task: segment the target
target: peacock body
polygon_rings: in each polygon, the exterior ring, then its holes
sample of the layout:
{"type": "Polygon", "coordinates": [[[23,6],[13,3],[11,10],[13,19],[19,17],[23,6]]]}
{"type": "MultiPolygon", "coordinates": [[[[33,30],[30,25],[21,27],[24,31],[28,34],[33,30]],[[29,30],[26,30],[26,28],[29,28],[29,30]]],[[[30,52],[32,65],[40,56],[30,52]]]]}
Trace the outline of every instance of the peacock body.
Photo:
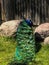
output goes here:
{"type": "Polygon", "coordinates": [[[34,60],[35,52],[35,42],[33,33],[32,29],[27,23],[26,21],[25,23],[25,20],[21,22],[17,30],[16,37],[17,43],[15,55],[16,61],[17,63],[21,63],[24,62],[22,63],[26,62],[24,63],[29,62],[33,60],[34,60]]]}

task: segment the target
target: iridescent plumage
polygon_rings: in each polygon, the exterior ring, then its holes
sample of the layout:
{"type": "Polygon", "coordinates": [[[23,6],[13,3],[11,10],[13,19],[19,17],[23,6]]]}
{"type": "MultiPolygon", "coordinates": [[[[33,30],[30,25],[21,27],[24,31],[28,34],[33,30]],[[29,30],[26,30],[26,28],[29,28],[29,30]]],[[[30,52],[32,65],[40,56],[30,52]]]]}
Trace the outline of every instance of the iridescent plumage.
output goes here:
{"type": "MultiPolygon", "coordinates": [[[[18,62],[19,63],[32,61],[33,58],[34,60],[35,50],[35,42],[33,32],[29,24],[27,24],[27,22],[25,20],[21,22],[18,28],[16,35],[17,45],[15,53],[16,62],[18,62]]],[[[27,21],[28,21],[28,20],[27,19],[27,21]]]]}

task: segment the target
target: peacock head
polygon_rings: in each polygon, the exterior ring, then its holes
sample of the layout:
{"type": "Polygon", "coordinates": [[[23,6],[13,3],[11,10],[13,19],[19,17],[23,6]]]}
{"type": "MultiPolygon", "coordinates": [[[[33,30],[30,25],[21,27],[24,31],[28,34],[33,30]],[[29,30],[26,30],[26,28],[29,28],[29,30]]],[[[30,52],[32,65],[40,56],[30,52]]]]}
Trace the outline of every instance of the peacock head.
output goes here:
{"type": "Polygon", "coordinates": [[[33,25],[33,23],[29,17],[27,18],[24,16],[22,16],[22,18],[31,28],[33,25]]]}

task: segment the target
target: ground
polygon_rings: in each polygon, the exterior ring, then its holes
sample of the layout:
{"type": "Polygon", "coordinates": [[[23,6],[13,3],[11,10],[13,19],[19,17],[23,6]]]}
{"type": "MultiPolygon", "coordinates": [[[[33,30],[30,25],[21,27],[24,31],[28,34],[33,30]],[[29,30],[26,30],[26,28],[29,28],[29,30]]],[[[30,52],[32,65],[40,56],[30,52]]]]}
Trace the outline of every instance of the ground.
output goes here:
{"type": "MultiPolygon", "coordinates": [[[[15,49],[17,44],[15,39],[11,38],[13,39],[10,38],[0,37],[0,65],[8,65],[8,62],[9,64],[12,60],[13,55],[14,57],[15,49]]],[[[40,48],[39,52],[37,52],[35,57],[36,57],[34,62],[30,62],[29,65],[49,65],[49,45],[43,45],[43,43],[40,45],[42,45],[41,50],[40,48]]]]}

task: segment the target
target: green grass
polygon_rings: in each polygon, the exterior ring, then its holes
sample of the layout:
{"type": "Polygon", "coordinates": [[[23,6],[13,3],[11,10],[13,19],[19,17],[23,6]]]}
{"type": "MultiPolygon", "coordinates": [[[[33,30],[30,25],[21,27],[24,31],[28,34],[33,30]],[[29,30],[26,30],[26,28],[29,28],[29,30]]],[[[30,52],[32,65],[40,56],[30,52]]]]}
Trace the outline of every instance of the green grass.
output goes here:
{"type": "Polygon", "coordinates": [[[6,65],[13,59],[11,59],[13,56],[15,51],[16,43],[14,39],[8,38],[4,37],[6,38],[3,37],[0,37],[0,65],[6,65]]]}
{"type": "Polygon", "coordinates": [[[36,55],[36,65],[49,65],[49,45],[42,45],[41,49],[40,50],[36,55]]]}
{"type": "MultiPolygon", "coordinates": [[[[17,44],[15,40],[12,38],[13,39],[5,37],[0,37],[0,65],[6,65],[11,61],[13,56],[14,56],[15,50],[17,44]]],[[[35,62],[33,62],[31,63],[30,61],[29,65],[49,65],[49,45],[43,45],[42,43],[42,46],[39,52],[37,53],[36,54],[35,62]]]]}

